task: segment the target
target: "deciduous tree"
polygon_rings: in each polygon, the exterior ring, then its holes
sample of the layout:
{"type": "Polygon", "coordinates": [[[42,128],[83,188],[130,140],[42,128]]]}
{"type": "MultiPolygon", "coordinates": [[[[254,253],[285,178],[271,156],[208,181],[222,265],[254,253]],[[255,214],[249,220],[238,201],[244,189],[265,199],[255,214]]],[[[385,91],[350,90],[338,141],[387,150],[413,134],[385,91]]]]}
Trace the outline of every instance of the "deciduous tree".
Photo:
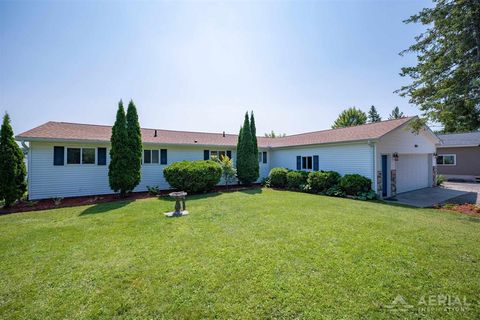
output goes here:
{"type": "Polygon", "coordinates": [[[341,113],[335,121],[333,125],[332,124],[332,129],[348,127],[360,125],[365,124],[367,120],[367,115],[362,111],[361,110],[354,107],[351,107],[341,112],[341,113]]]}

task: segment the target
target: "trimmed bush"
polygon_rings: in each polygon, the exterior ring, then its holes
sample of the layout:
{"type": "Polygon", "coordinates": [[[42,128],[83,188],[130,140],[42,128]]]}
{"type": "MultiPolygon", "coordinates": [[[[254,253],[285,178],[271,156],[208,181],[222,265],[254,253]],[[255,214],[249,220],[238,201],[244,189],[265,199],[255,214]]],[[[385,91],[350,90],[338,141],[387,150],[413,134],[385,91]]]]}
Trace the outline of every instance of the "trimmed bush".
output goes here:
{"type": "Polygon", "coordinates": [[[347,195],[357,196],[360,193],[365,192],[369,192],[371,189],[371,185],[372,183],[370,179],[365,177],[358,174],[348,174],[340,179],[340,185],[347,195]]]}
{"type": "Polygon", "coordinates": [[[311,189],[311,192],[316,193],[324,193],[329,189],[338,185],[341,178],[340,173],[333,171],[322,171],[320,172],[311,172],[308,176],[308,183],[311,189]]]}
{"type": "Polygon", "coordinates": [[[287,186],[289,189],[296,190],[300,190],[307,183],[308,173],[303,171],[291,171],[287,173],[287,186]]]}
{"type": "Polygon", "coordinates": [[[269,174],[270,184],[270,186],[276,188],[285,188],[287,185],[287,179],[288,169],[284,168],[272,168],[269,174]]]}
{"type": "Polygon", "coordinates": [[[184,161],[176,162],[164,168],[163,173],[165,178],[172,188],[192,193],[204,192],[210,190],[219,183],[222,172],[220,165],[214,161],[210,160],[200,160],[196,161],[184,161]]]}

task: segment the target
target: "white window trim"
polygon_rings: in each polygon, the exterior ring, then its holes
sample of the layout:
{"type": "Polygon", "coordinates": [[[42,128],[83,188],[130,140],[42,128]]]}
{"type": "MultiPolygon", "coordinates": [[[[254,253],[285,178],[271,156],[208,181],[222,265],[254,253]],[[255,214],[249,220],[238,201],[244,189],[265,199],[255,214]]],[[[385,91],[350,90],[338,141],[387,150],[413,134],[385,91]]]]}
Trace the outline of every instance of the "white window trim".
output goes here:
{"type": "MultiPolygon", "coordinates": [[[[313,171],[313,154],[312,156],[308,155],[306,156],[301,156],[301,170],[304,171],[313,171]],[[303,158],[310,158],[312,159],[312,167],[311,169],[305,168],[303,168],[303,158]]],[[[308,164],[308,159],[307,160],[307,166],[308,164]]]]}
{"type": "Polygon", "coordinates": [[[143,149],[142,152],[142,165],[151,166],[155,166],[160,165],[161,161],[161,153],[160,149],[143,149]],[[144,153],[145,151],[149,151],[150,153],[150,163],[145,163],[144,158],[144,153]],[[153,151],[156,150],[158,151],[158,163],[154,163],[153,160],[152,151],[153,151]]]}
{"type": "Polygon", "coordinates": [[[97,165],[98,155],[98,147],[87,147],[69,146],[64,146],[65,150],[64,155],[64,164],[67,166],[93,166],[97,165]],[[76,164],[72,163],[68,163],[68,149],[80,149],[80,163],[76,164]],[[84,164],[83,161],[83,149],[94,149],[95,151],[95,156],[94,163],[88,164],[84,164]]]}
{"type": "Polygon", "coordinates": [[[451,164],[444,164],[446,163],[439,164],[437,163],[438,166],[456,166],[456,154],[438,154],[437,157],[445,157],[452,156],[453,158],[453,162],[455,163],[451,164]]]}

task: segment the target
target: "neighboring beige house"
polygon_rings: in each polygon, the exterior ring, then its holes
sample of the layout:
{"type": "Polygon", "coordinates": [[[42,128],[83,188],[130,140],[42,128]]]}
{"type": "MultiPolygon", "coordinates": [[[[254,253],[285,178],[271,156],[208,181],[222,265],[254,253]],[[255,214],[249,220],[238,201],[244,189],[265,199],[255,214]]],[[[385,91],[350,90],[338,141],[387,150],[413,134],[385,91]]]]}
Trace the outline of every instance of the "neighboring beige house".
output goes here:
{"type": "Polygon", "coordinates": [[[437,135],[442,140],[442,144],[437,149],[437,169],[439,174],[443,175],[449,180],[470,181],[474,182],[475,181],[480,182],[480,132],[471,132],[467,133],[437,135]]]}

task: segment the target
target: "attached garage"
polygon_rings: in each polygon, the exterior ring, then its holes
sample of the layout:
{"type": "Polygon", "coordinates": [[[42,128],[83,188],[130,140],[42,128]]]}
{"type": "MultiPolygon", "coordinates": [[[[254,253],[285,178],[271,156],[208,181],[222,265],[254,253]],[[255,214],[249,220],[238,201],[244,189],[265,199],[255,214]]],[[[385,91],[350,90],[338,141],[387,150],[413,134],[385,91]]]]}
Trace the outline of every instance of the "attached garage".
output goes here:
{"type": "Polygon", "coordinates": [[[383,135],[376,144],[376,182],[377,192],[379,196],[384,198],[393,197],[397,194],[424,188],[432,187],[435,161],[434,155],[436,150],[436,145],[440,142],[437,136],[427,127],[425,127],[416,132],[406,123],[383,135]]]}
{"type": "Polygon", "coordinates": [[[429,159],[428,154],[400,154],[397,162],[396,163],[397,187],[397,193],[400,193],[423,188],[430,187],[429,178],[429,159]]]}

